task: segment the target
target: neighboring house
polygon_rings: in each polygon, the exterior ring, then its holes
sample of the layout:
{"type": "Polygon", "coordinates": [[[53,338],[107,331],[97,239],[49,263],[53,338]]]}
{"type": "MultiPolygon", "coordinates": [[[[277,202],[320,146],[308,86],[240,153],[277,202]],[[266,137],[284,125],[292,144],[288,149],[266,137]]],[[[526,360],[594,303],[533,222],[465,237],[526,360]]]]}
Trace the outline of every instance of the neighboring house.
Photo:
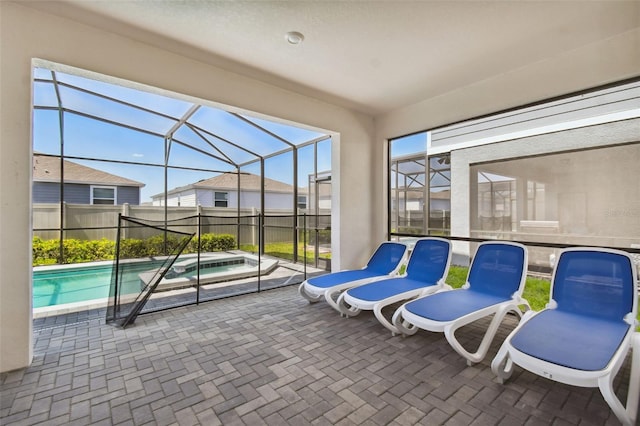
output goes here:
{"type": "MultiPolygon", "coordinates": [[[[75,163],[64,159],[64,201],[71,204],[116,205],[128,204],[135,205],[140,205],[140,190],[146,184],[75,163]]],[[[32,195],[33,203],[60,203],[61,162],[59,158],[33,154],[33,190],[32,195]]]]}
{"type": "MultiPolygon", "coordinates": [[[[193,206],[238,208],[238,175],[234,173],[223,173],[214,177],[172,189],[167,192],[167,206],[193,206]]],[[[292,209],[292,202],[293,186],[273,179],[264,178],[265,209],[292,209]]],[[[261,178],[257,175],[242,172],[241,179],[240,208],[260,208],[260,196],[261,178]]],[[[305,189],[299,189],[297,208],[306,208],[307,202],[307,194],[305,189]]],[[[165,200],[164,193],[152,195],[152,203],[155,207],[164,205],[165,200]]]]}

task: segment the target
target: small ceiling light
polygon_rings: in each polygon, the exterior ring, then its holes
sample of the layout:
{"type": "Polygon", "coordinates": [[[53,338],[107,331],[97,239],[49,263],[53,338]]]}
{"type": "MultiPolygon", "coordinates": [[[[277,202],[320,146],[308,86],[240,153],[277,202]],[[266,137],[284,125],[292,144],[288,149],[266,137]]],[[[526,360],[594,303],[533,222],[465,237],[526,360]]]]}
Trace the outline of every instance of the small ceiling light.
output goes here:
{"type": "Polygon", "coordinates": [[[295,31],[290,31],[292,32],[287,32],[285,35],[285,39],[288,43],[293,45],[297,45],[301,44],[304,39],[304,35],[302,33],[295,31]]]}

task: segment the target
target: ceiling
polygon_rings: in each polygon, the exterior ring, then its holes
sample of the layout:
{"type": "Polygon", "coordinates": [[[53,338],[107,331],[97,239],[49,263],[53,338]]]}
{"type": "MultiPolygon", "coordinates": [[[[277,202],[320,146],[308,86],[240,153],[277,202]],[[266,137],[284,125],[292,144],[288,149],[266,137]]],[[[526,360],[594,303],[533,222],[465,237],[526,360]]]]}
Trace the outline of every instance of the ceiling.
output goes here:
{"type": "Polygon", "coordinates": [[[266,82],[372,115],[378,115],[440,95],[632,30],[640,26],[640,2],[636,1],[271,1],[200,1],[152,0],[93,1],[66,0],[62,1],[31,1],[24,4],[86,23],[266,82]],[[301,45],[293,46],[284,39],[287,31],[299,31],[306,37],[301,45]]]}

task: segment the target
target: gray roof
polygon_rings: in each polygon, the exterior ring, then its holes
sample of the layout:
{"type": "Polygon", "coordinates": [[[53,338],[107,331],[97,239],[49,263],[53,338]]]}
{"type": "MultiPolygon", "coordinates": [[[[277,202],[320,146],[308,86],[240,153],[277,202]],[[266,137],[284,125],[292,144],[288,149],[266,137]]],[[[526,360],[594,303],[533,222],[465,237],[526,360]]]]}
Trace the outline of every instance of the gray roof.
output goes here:
{"type": "MultiPolygon", "coordinates": [[[[200,188],[231,189],[230,190],[237,189],[238,175],[235,173],[224,173],[217,176],[207,179],[199,181],[191,185],[191,187],[200,188]]],[[[260,176],[248,173],[242,173],[240,176],[240,182],[243,190],[249,190],[260,191],[261,181],[260,176]]],[[[264,178],[264,187],[266,192],[293,192],[293,186],[283,182],[267,178],[264,178]]]]}
{"type": "MultiPolygon", "coordinates": [[[[64,179],[65,183],[74,183],[100,185],[134,186],[141,187],[146,185],[143,183],[112,174],[66,160],[64,160],[64,179]]],[[[60,158],[34,154],[33,157],[33,182],[60,182],[61,174],[61,167],[60,158]]]]}

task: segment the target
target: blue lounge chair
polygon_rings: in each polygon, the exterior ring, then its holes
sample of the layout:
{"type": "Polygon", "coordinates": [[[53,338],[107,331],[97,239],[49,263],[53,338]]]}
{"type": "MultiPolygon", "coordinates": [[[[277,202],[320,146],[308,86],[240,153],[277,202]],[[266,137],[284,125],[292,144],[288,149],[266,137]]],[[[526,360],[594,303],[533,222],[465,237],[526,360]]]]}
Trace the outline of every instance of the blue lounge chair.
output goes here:
{"type": "Polygon", "coordinates": [[[352,288],[342,293],[338,299],[337,304],[341,313],[348,317],[356,315],[363,310],[372,310],[378,321],[395,335],[399,331],[382,313],[383,308],[395,303],[416,298],[420,296],[442,290],[451,289],[445,282],[449,269],[451,257],[451,242],[445,239],[432,237],[417,240],[414,246],[407,265],[406,274],[401,277],[391,278],[362,285],[352,288]]]}
{"type": "Polygon", "coordinates": [[[394,313],[393,324],[403,335],[410,335],[421,329],[436,332],[442,332],[454,350],[467,359],[469,365],[480,362],[485,356],[501,322],[510,310],[522,316],[520,305],[524,305],[525,309],[529,309],[529,303],[521,297],[526,278],[527,264],[527,250],[522,244],[509,242],[484,242],[479,245],[470,267],[465,285],[459,289],[426,296],[404,304],[394,313]],[[461,327],[477,320],[494,314],[494,316],[476,352],[471,353],[464,348],[455,337],[456,330],[461,327]]]}
{"type": "Polygon", "coordinates": [[[618,419],[625,425],[636,425],[640,391],[640,333],[636,332],[638,303],[638,283],[636,267],[630,255],[621,251],[597,248],[570,248],[561,253],[553,273],[550,302],[544,310],[536,313],[528,312],[518,326],[506,339],[492,363],[492,369],[502,383],[513,373],[513,363],[541,376],[563,383],[583,387],[599,387],[601,393],[618,419]],[[633,351],[631,372],[626,409],[613,391],[613,382],[629,350],[633,351]]]}
{"type": "Polygon", "coordinates": [[[338,295],[345,290],[355,286],[378,280],[385,279],[398,274],[407,255],[408,248],[405,244],[394,242],[382,242],[363,269],[339,271],[308,279],[299,286],[299,294],[311,303],[317,302],[324,298],[330,306],[340,312],[336,302],[338,295]]]}

